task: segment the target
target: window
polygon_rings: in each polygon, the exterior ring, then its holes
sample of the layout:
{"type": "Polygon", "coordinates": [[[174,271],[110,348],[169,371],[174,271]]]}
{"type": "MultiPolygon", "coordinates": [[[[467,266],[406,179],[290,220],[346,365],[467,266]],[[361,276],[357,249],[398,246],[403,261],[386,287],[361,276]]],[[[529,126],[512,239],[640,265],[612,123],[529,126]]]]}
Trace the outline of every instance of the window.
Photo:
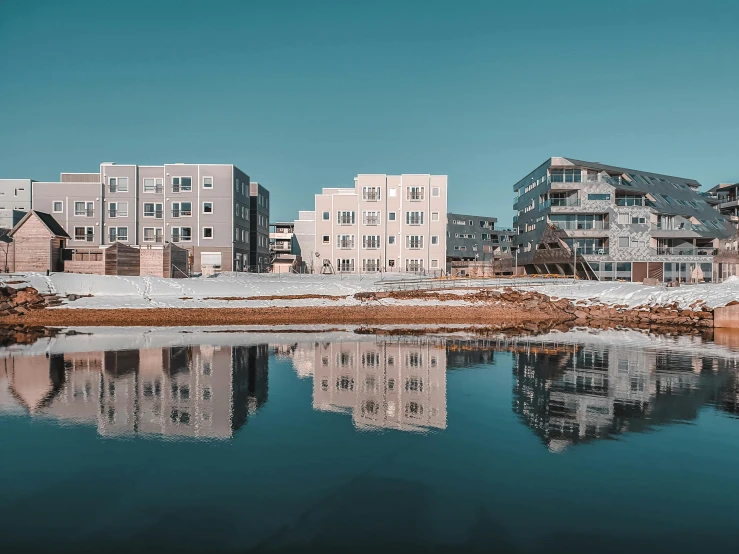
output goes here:
{"type": "Polygon", "coordinates": [[[620,237],[618,238],[618,242],[619,248],[628,248],[630,245],[630,239],[627,235],[627,237],[620,237]]]}
{"type": "Polygon", "coordinates": [[[355,211],[339,211],[337,217],[339,225],[353,225],[355,222],[355,211]]]}
{"type": "MultiPolygon", "coordinates": [[[[246,215],[247,211],[246,206],[241,206],[241,217],[242,219],[246,219],[246,215]]],[[[260,221],[260,225],[261,227],[261,223],[260,221]]]]}
{"type": "Polygon", "coordinates": [[[378,187],[362,187],[362,200],[367,201],[375,202],[381,200],[381,189],[378,187]]]}
{"type": "Polygon", "coordinates": [[[159,178],[143,178],[143,193],[156,193],[161,194],[163,191],[163,179],[159,178]]]}
{"type": "Polygon", "coordinates": [[[202,235],[204,239],[213,239],[214,234],[213,229],[213,227],[205,227],[202,229],[203,233],[202,235]]]}
{"type": "Polygon", "coordinates": [[[128,241],[128,227],[109,227],[109,240],[112,244],[117,241],[126,242],[128,241]]]}
{"type": "Polygon", "coordinates": [[[110,202],[108,205],[108,214],[110,218],[124,217],[128,217],[128,202],[110,202]]]}
{"type": "Polygon", "coordinates": [[[213,177],[203,177],[203,189],[212,189],[213,187],[213,177]]]}
{"type": "Polygon", "coordinates": [[[74,227],[74,240],[81,241],[94,242],[94,227],[74,227]]]}
{"type": "Polygon", "coordinates": [[[431,221],[439,221],[439,212],[432,212],[431,215],[431,221]]]}
{"type": "Polygon", "coordinates": [[[644,217],[636,217],[636,216],[631,218],[631,223],[634,224],[645,224],[646,222],[646,218],[644,217]]]}
{"type": "Polygon", "coordinates": [[[325,244],[330,244],[330,236],[328,235],[323,235],[322,239],[322,243],[325,244]]]}
{"type": "Polygon", "coordinates": [[[188,192],[192,191],[192,181],[191,177],[172,177],[172,193],[188,192]]]}
{"type": "Polygon", "coordinates": [[[75,216],[93,217],[94,213],[94,202],[75,202],[75,216]]]}
{"type": "Polygon", "coordinates": [[[337,235],[337,244],[338,248],[343,249],[353,249],[355,245],[355,235],[337,235]]]}
{"type": "Polygon", "coordinates": [[[439,236],[433,235],[435,236],[431,236],[431,244],[434,245],[438,245],[439,243],[439,236]]]}
{"type": "Polygon", "coordinates": [[[392,211],[388,213],[389,222],[390,221],[395,221],[396,219],[396,213],[393,211],[392,211]]]}
{"type": "Polygon", "coordinates": [[[172,217],[175,218],[191,216],[192,214],[192,202],[172,202],[172,217]]]}
{"type": "Polygon", "coordinates": [[[380,248],[381,244],[381,237],[378,235],[363,235],[362,244],[363,242],[363,248],[368,249],[375,249],[380,248]]]}
{"type": "Polygon", "coordinates": [[[591,193],[589,194],[588,195],[588,200],[599,201],[608,201],[612,198],[610,194],[597,194],[591,193]]]}
{"type": "Polygon", "coordinates": [[[212,214],[213,212],[213,202],[203,202],[202,213],[205,214],[212,214]]]}
{"type": "Polygon", "coordinates": [[[406,212],[406,224],[411,225],[423,225],[424,216],[424,212],[420,212],[416,211],[417,212],[406,212]]]}
{"type": "Polygon", "coordinates": [[[619,213],[618,216],[618,223],[622,225],[628,225],[630,222],[630,215],[627,213],[619,213]]]}
{"type": "Polygon", "coordinates": [[[423,249],[423,236],[417,235],[408,235],[404,238],[406,238],[406,248],[413,249],[423,249]]]}
{"type": "Polygon", "coordinates": [[[395,239],[396,237],[392,235],[391,234],[388,238],[388,244],[392,245],[395,244],[395,239]]]}
{"type": "Polygon", "coordinates": [[[413,271],[411,272],[423,271],[423,260],[413,259],[406,259],[406,271],[413,271]]]}
{"type": "Polygon", "coordinates": [[[144,203],[144,210],[143,217],[154,217],[158,219],[162,219],[163,215],[162,203],[144,203]]]}
{"type": "Polygon", "coordinates": [[[432,197],[440,197],[440,187],[432,187],[432,197]]]}
{"type": "Polygon", "coordinates": [[[172,242],[190,242],[192,239],[191,227],[174,227],[171,229],[172,237],[172,242]]]}
{"type": "Polygon", "coordinates": [[[54,201],[53,204],[53,212],[56,213],[62,213],[63,211],[63,202],[61,201],[54,201]]]}
{"type": "Polygon", "coordinates": [[[380,271],[381,267],[380,266],[380,259],[362,259],[362,270],[366,272],[373,272],[380,271]]]}
{"type": "Polygon", "coordinates": [[[128,177],[110,177],[109,180],[109,193],[124,192],[128,192],[128,177]]]}
{"type": "Polygon", "coordinates": [[[439,260],[437,259],[432,259],[431,262],[431,268],[433,269],[437,269],[439,266],[439,260]]]}
{"type": "Polygon", "coordinates": [[[374,226],[379,225],[380,222],[381,212],[377,211],[363,211],[363,225],[369,225],[374,226]]]}
{"type": "Polygon", "coordinates": [[[389,188],[388,191],[388,196],[391,197],[396,197],[397,191],[395,188],[389,188]]]}
{"type": "Polygon", "coordinates": [[[143,230],[143,242],[154,242],[159,243],[163,242],[162,228],[145,227],[143,230]]]}
{"type": "Polygon", "coordinates": [[[235,181],[235,191],[237,194],[240,190],[239,181],[237,178],[235,181]]]}
{"type": "Polygon", "coordinates": [[[420,201],[424,200],[424,187],[407,187],[407,200],[412,201],[420,201]]]}
{"type": "Polygon", "coordinates": [[[354,259],[337,259],[336,268],[338,272],[354,272],[354,259]]]}
{"type": "Polygon", "coordinates": [[[330,215],[328,211],[324,211],[322,217],[324,221],[328,221],[330,219],[330,215]]]}

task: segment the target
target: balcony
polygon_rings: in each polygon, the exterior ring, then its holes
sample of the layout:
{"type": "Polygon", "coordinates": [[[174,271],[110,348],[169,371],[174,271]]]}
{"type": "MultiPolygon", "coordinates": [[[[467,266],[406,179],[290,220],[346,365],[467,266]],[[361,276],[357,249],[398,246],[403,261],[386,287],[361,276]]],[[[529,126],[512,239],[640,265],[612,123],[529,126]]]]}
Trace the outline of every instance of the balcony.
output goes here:
{"type": "Polygon", "coordinates": [[[552,207],[580,207],[580,202],[579,198],[550,198],[549,201],[552,207]]]}
{"type": "Polygon", "coordinates": [[[367,217],[364,221],[363,225],[370,226],[376,226],[380,224],[379,218],[375,217],[367,217]]]}
{"type": "Polygon", "coordinates": [[[92,209],[82,209],[84,210],[75,209],[75,213],[74,215],[78,217],[94,217],[94,210],[92,209]]]}
{"type": "Polygon", "coordinates": [[[173,209],[171,213],[171,217],[174,218],[187,217],[192,216],[192,210],[174,209],[173,209]]]}
{"type": "Polygon", "coordinates": [[[355,248],[354,241],[340,241],[338,245],[338,248],[344,250],[348,250],[353,249],[355,248]]]}
{"type": "Polygon", "coordinates": [[[129,215],[128,214],[127,210],[124,210],[110,209],[108,213],[109,217],[112,218],[117,218],[126,217],[129,215]]]}
{"type": "Polygon", "coordinates": [[[585,246],[577,249],[577,254],[585,256],[609,256],[609,247],[585,246]]]}
{"type": "Polygon", "coordinates": [[[161,219],[163,218],[163,211],[161,210],[157,210],[153,211],[144,211],[143,216],[152,218],[161,219]]]}
{"type": "Polygon", "coordinates": [[[685,247],[657,247],[657,255],[674,256],[712,256],[717,255],[718,249],[711,247],[692,247],[689,246],[685,247]]]}
{"type": "Polygon", "coordinates": [[[552,225],[559,229],[571,231],[596,231],[609,229],[609,222],[594,221],[594,222],[579,223],[577,222],[551,222],[552,225]]]}

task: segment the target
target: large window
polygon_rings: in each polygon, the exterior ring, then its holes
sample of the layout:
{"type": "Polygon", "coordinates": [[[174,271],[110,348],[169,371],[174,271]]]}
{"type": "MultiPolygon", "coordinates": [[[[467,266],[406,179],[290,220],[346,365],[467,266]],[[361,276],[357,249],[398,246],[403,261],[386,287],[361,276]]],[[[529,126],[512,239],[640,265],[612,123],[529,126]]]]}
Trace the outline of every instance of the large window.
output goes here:
{"type": "Polygon", "coordinates": [[[191,227],[174,227],[171,229],[172,237],[172,242],[190,242],[192,239],[192,233],[191,227]]]}
{"type": "Polygon", "coordinates": [[[163,191],[163,179],[159,178],[143,178],[143,193],[156,193],[161,194],[163,191]]]}
{"type": "Polygon", "coordinates": [[[75,210],[75,216],[88,217],[94,217],[94,202],[74,202],[75,210]]]}
{"type": "Polygon", "coordinates": [[[354,272],[354,259],[337,259],[336,268],[337,272],[354,272]]]}
{"type": "Polygon", "coordinates": [[[162,203],[144,203],[143,208],[144,206],[143,215],[145,217],[150,217],[160,219],[163,217],[162,203]]]}
{"type": "Polygon", "coordinates": [[[108,227],[109,235],[109,241],[112,243],[119,241],[122,242],[128,242],[128,227],[108,227]]]}
{"type": "Polygon", "coordinates": [[[406,224],[411,225],[422,225],[424,222],[424,212],[415,211],[413,212],[406,212],[406,224]]]}
{"type": "Polygon", "coordinates": [[[94,242],[94,227],[74,227],[74,240],[79,241],[94,242]]]}
{"type": "Polygon", "coordinates": [[[363,248],[368,249],[375,249],[380,248],[381,244],[381,239],[380,235],[363,235],[363,248]]]}
{"type": "Polygon", "coordinates": [[[362,200],[367,201],[375,202],[381,200],[381,191],[380,187],[362,187],[362,200]]]}
{"type": "Polygon", "coordinates": [[[191,216],[192,214],[192,202],[172,202],[172,217],[175,218],[191,216]]]}
{"type": "Polygon", "coordinates": [[[108,214],[110,218],[127,217],[128,215],[128,202],[110,202],[108,205],[108,214]]]}
{"type": "Polygon", "coordinates": [[[406,248],[411,249],[423,249],[423,235],[408,235],[404,238],[406,238],[406,248]]]}
{"type": "Polygon", "coordinates": [[[355,224],[355,211],[339,211],[337,215],[337,220],[339,225],[351,225],[355,224]]]}
{"type": "Polygon", "coordinates": [[[343,249],[353,249],[355,246],[355,236],[353,235],[343,234],[345,235],[337,235],[337,244],[338,248],[343,249]]]}
{"type": "Polygon", "coordinates": [[[425,187],[407,187],[407,193],[406,198],[410,201],[420,201],[424,200],[425,187]]]}
{"type": "Polygon", "coordinates": [[[550,170],[551,182],[581,182],[581,169],[564,168],[552,168],[550,170]]]}
{"type": "Polygon", "coordinates": [[[109,177],[109,193],[124,192],[128,192],[128,177],[109,177]]]}
{"type": "Polygon", "coordinates": [[[380,259],[363,259],[362,270],[366,272],[373,272],[380,271],[381,268],[380,263],[380,259]]]}
{"type": "Polygon", "coordinates": [[[380,224],[381,219],[381,212],[377,211],[363,211],[363,225],[370,225],[375,226],[380,224]]]}
{"type": "Polygon", "coordinates": [[[162,228],[145,227],[143,230],[143,242],[149,242],[162,243],[163,239],[162,228]]]}
{"type": "Polygon", "coordinates": [[[423,271],[423,259],[406,259],[406,271],[416,272],[423,271]]]}
{"type": "Polygon", "coordinates": [[[172,192],[175,193],[184,192],[188,192],[192,191],[192,177],[172,177],[172,192]]]}

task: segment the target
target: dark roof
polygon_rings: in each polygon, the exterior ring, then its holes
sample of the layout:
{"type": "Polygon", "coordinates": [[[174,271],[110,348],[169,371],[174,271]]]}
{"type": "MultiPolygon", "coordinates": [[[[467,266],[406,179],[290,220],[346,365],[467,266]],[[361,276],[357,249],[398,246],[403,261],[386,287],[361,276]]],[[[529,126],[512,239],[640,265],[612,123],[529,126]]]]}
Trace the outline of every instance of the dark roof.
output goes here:
{"type": "Polygon", "coordinates": [[[696,180],[673,176],[620,167],[607,165],[596,162],[591,162],[579,160],[573,158],[565,157],[565,159],[576,165],[596,170],[624,174],[632,174],[643,175],[658,178],[665,179],[671,182],[684,183],[692,187],[700,187],[700,183],[696,180]]]}
{"type": "Polygon", "coordinates": [[[10,232],[9,235],[12,236],[25,222],[32,214],[39,218],[41,221],[54,236],[70,239],[70,237],[61,225],[56,221],[54,217],[47,213],[35,210],[31,210],[26,214],[10,232]]]}

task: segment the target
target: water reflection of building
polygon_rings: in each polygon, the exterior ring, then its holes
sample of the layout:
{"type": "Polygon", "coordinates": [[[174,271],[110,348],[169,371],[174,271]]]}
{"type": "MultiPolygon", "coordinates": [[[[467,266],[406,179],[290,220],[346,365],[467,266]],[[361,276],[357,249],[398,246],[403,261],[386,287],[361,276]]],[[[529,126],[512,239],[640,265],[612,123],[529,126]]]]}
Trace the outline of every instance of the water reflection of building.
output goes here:
{"type": "Polygon", "coordinates": [[[268,350],[266,345],[243,347],[202,346],[191,346],[67,354],[50,356],[11,356],[3,359],[0,374],[0,388],[7,387],[16,403],[26,408],[29,413],[54,417],[62,421],[94,424],[102,435],[114,436],[136,434],[164,435],[177,437],[230,438],[268,398],[268,350]]]}
{"type": "Polygon", "coordinates": [[[705,357],[700,354],[675,353],[619,345],[601,346],[573,345],[567,347],[549,348],[539,345],[514,352],[514,374],[513,409],[540,437],[551,451],[560,451],[572,444],[600,438],[607,438],[626,431],[644,431],[656,425],[695,419],[700,409],[707,403],[715,403],[719,408],[728,409],[720,401],[732,386],[736,389],[736,376],[733,360],[705,357]]]}
{"type": "Polygon", "coordinates": [[[446,354],[443,344],[436,344],[424,337],[411,340],[326,342],[315,345],[314,360],[314,392],[313,405],[316,410],[350,412],[356,426],[364,428],[392,428],[404,430],[442,429],[446,427],[446,354]]]}

